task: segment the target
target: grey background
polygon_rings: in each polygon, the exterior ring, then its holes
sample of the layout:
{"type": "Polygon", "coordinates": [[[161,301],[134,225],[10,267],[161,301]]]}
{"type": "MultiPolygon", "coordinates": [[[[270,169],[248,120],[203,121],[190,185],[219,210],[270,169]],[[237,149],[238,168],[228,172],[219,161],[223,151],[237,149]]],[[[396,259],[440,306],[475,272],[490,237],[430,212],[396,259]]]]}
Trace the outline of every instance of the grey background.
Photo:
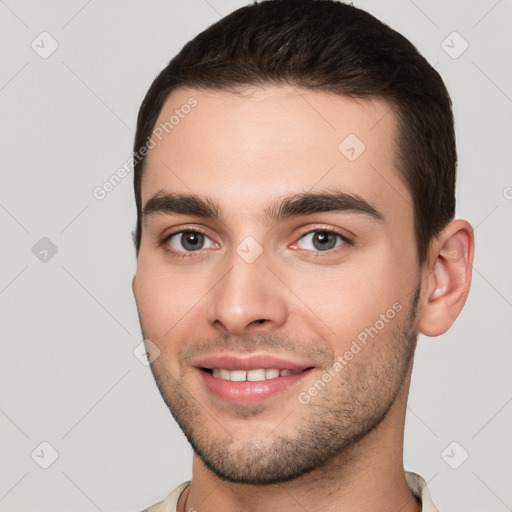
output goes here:
{"type": "MultiPolygon", "coordinates": [[[[191,451],[162,401],[148,369],[132,353],[142,339],[130,286],[136,263],[131,238],[135,217],[131,174],[101,201],[93,198],[92,189],[103,184],[130,156],[138,107],[151,81],[188,39],[245,1],[33,1],[0,0],[0,81],[1,157],[0,214],[2,234],[0,304],[2,308],[0,374],[0,446],[1,450],[0,511],[136,511],[165,497],[175,486],[190,477],[191,451]],[[45,60],[31,48],[32,41],[47,52],[52,42],[39,36],[45,30],[58,42],[58,49],[45,60]],[[51,462],[54,449],[59,457],[46,470],[39,466],[51,462]]],[[[405,466],[425,476],[439,509],[449,511],[512,511],[511,458],[512,391],[510,367],[511,355],[511,177],[512,73],[509,28],[512,21],[512,1],[378,1],[355,1],[409,38],[442,74],[453,97],[459,148],[458,215],[474,225],[477,244],[472,290],[465,309],[451,330],[439,338],[420,338],[406,425],[405,466]],[[470,457],[455,470],[463,459],[466,450],[470,457]],[[468,50],[454,58],[466,44],[468,50]]]]}

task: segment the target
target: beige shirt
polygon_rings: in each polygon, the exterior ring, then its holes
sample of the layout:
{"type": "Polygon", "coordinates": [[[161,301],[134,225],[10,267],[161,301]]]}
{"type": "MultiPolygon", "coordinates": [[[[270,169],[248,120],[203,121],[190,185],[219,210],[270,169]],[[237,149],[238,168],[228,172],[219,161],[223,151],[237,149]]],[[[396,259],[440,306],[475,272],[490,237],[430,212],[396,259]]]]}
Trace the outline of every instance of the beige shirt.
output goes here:
{"type": "MultiPolygon", "coordinates": [[[[421,476],[411,472],[406,472],[406,479],[411,491],[422,503],[422,512],[439,512],[432,500],[425,481],[421,476]]],[[[146,509],[141,512],[176,512],[176,508],[178,500],[181,494],[189,485],[191,481],[187,481],[177,487],[162,501],[146,509]]]]}

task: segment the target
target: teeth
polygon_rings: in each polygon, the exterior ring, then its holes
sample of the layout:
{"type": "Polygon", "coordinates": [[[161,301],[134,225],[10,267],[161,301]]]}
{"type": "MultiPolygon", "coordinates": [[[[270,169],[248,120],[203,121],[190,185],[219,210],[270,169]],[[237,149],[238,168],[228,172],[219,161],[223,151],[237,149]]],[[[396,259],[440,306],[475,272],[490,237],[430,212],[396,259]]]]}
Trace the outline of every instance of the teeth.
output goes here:
{"type": "Polygon", "coordinates": [[[267,379],[271,379],[279,377],[280,373],[281,372],[277,369],[268,369],[266,370],[265,371],[265,378],[267,379]]]}
{"type": "Polygon", "coordinates": [[[266,373],[264,369],[259,369],[255,370],[251,370],[247,372],[247,381],[261,381],[266,379],[266,373]]]}
{"type": "Polygon", "coordinates": [[[230,377],[231,373],[229,370],[221,369],[216,371],[220,372],[219,373],[219,377],[225,380],[230,380],[230,377]]]}
{"type": "Polygon", "coordinates": [[[247,373],[246,371],[240,370],[230,371],[230,380],[235,382],[239,382],[246,381],[247,373]]]}
{"type": "Polygon", "coordinates": [[[295,373],[288,369],[278,370],[280,369],[256,369],[247,371],[241,370],[235,370],[231,371],[226,369],[212,369],[212,375],[215,377],[236,382],[248,381],[253,382],[274,379],[280,376],[286,376],[295,373]]]}

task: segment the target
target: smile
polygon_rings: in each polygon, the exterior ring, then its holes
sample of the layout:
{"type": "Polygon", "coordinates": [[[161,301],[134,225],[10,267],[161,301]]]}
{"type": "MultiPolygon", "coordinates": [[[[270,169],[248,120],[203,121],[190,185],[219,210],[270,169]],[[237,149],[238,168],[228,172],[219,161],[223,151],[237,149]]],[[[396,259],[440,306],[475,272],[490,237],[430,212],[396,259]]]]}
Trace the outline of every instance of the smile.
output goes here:
{"type": "Polygon", "coordinates": [[[243,381],[255,382],[276,379],[276,378],[295,374],[300,372],[297,370],[293,371],[289,369],[255,369],[247,371],[241,370],[237,370],[219,369],[215,368],[210,370],[212,375],[217,378],[228,381],[237,382],[245,382],[243,381]]]}
{"type": "Polygon", "coordinates": [[[195,373],[207,393],[221,402],[228,402],[246,405],[257,403],[270,399],[289,399],[291,390],[303,384],[305,380],[316,370],[312,361],[302,360],[295,360],[289,357],[279,357],[269,354],[241,354],[225,352],[200,358],[192,362],[195,373]]]}

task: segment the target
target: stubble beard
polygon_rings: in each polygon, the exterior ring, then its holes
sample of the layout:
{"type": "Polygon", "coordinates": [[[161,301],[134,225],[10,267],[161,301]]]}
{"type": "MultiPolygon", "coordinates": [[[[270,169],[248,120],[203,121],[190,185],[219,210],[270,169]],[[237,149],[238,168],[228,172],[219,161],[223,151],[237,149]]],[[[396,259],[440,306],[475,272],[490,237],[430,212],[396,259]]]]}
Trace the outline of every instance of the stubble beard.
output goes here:
{"type": "MultiPolygon", "coordinates": [[[[336,458],[342,461],[349,458],[350,448],[354,446],[381,423],[393,404],[411,368],[418,335],[417,322],[417,310],[421,289],[418,285],[410,304],[400,321],[398,316],[392,321],[396,324],[387,326],[388,332],[382,332],[363,349],[363,353],[372,349],[373,360],[356,355],[333,381],[306,405],[301,405],[300,422],[293,435],[273,434],[271,444],[249,440],[242,444],[226,431],[221,435],[213,435],[207,425],[215,422],[183,384],[168,372],[157,360],[150,365],[155,381],[164,401],[197,455],[212,472],[221,479],[236,483],[264,485],[286,482],[323,467],[336,458]],[[383,345],[379,349],[371,348],[370,343],[383,345]]],[[[261,411],[258,407],[234,406],[232,410],[233,416],[249,421],[261,411]]],[[[216,426],[217,431],[222,430],[219,422],[216,426]]]]}

